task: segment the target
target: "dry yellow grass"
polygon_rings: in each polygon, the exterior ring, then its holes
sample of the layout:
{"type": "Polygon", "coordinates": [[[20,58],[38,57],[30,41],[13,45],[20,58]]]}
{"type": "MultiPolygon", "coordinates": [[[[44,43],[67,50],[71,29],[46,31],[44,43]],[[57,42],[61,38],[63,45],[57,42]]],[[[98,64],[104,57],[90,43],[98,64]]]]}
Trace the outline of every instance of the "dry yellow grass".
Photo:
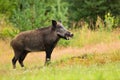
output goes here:
{"type": "MultiPolygon", "coordinates": [[[[88,65],[92,63],[88,61],[90,60],[89,59],[83,58],[80,58],[78,57],[83,55],[83,57],[84,57],[86,54],[88,58],[89,56],[87,55],[94,55],[91,57],[95,57],[93,59],[97,60],[94,62],[103,64],[107,62],[105,61],[116,61],[120,60],[118,55],[120,55],[119,52],[117,52],[117,55],[116,52],[117,51],[120,51],[120,41],[113,41],[115,42],[107,43],[101,43],[94,45],[87,45],[81,48],[68,47],[66,48],[56,47],[52,54],[52,61],[54,61],[62,59],[64,57],[75,57],[70,59],[69,59],[68,63],[71,64],[75,62],[75,63],[77,62],[81,64],[81,62],[88,65]]],[[[1,39],[0,44],[0,65],[9,64],[11,64],[11,60],[14,55],[13,51],[9,44],[11,42],[9,41],[2,41],[1,39]]],[[[24,62],[25,62],[25,64],[29,65],[33,63],[37,65],[44,65],[45,57],[45,52],[32,52],[28,54],[24,62]],[[38,64],[39,63],[41,64],[38,64]]]]}

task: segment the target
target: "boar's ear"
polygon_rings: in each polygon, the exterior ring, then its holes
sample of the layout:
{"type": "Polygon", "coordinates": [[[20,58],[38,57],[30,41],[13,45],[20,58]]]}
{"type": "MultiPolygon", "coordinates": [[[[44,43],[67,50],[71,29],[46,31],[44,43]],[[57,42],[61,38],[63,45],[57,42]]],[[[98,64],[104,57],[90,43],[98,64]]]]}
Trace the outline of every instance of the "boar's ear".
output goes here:
{"type": "Polygon", "coordinates": [[[55,27],[57,24],[58,23],[54,20],[52,20],[52,25],[55,27]]]}

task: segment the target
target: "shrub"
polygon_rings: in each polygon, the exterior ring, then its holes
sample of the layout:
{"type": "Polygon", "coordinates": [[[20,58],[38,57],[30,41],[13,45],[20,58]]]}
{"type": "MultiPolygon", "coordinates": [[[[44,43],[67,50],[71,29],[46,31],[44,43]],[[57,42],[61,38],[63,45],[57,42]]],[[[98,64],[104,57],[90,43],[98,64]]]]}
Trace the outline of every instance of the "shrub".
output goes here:
{"type": "Polygon", "coordinates": [[[3,28],[0,32],[0,38],[4,39],[8,38],[12,38],[17,34],[19,33],[19,30],[15,28],[11,27],[7,27],[3,28]]]}
{"type": "Polygon", "coordinates": [[[2,14],[0,14],[0,38],[4,39],[8,38],[12,38],[13,37],[20,32],[19,31],[17,28],[13,27],[13,26],[8,20],[8,16],[6,16],[2,14]]]}
{"type": "Polygon", "coordinates": [[[16,10],[15,9],[13,13],[14,13],[11,18],[10,20],[14,23],[17,28],[21,31],[29,30],[42,27],[42,26],[46,26],[46,25],[50,24],[52,19],[61,20],[64,22],[68,21],[67,20],[67,15],[66,17],[67,13],[67,3],[65,2],[60,1],[62,0],[54,0],[50,1],[46,0],[20,0],[19,3],[18,7],[16,10]]]}

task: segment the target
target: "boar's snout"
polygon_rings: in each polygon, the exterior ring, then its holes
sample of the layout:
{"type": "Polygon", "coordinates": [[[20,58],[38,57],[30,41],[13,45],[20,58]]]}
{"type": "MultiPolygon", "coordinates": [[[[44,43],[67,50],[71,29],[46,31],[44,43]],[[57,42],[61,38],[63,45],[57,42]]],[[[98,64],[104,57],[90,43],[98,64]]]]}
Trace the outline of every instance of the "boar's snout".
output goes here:
{"type": "Polygon", "coordinates": [[[66,40],[68,40],[73,37],[73,34],[69,32],[68,31],[65,35],[66,40]]]}

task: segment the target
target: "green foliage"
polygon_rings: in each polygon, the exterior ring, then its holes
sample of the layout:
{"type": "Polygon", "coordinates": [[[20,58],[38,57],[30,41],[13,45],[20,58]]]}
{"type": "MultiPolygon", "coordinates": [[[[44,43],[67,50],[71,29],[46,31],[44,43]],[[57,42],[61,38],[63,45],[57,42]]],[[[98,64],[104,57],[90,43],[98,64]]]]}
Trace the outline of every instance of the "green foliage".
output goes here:
{"type": "Polygon", "coordinates": [[[19,30],[14,27],[13,26],[8,20],[8,16],[6,16],[2,14],[0,14],[0,39],[13,38],[15,36],[17,36],[15,35],[19,33],[19,30]]]}
{"type": "Polygon", "coordinates": [[[68,41],[61,39],[58,44],[59,45],[63,47],[66,47],[70,45],[70,41],[68,41]]]}
{"type": "MultiPolygon", "coordinates": [[[[79,24],[79,22],[81,19],[85,21],[89,24],[89,29],[96,29],[95,24],[96,24],[97,16],[100,16],[102,20],[105,20],[105,16],[107,13],[111,13],[112,17],[114,17],[114,23],[113,27],[115,28],[118,27],[118,24],[115,23],[119,23],[120,25],[120,0],[0,0],[0,14],[4,14],[9,17],[11,22],[21,31],[28,30],[41,27],[41,26],[45,26],[49,25],[51,20],[53,19],[60,20],[68,26],[66,27],[74,27],[70,24],[75,22],[75,23],[79,24]]],[[[75,26],[78,27],[80,26],[75,26]]]]}
{"type": "Polygon", "coordinates": [[[70,13],[71,12],[75,12],[70,14],[75,16],[72,16],[70,17],[78,21],[79,20],[82,18],[88,19],[87,18],[89,17],[93,19],[96,19],[97,15],[103,15],[103,17],[106,11],[107,7],[103,5],[106,3],[106,0],[93,0],[95,1],[91,0],[73,0],[75,1],[71,0],[69,1],[71,4],[71,8],[69,8],[70,13]]]}
{"type": "Polygon", "coordinates": [[[114,23],[114,17],[110,15],[112,14],[108,13],[105,15],[105,20],[106,26],[108,31],[112,31],[114,23]]]}
{"type": "Polygon", "coordinates": [[[70,1],[66,0],[72,5],[70,5],[69,10],[69,18],[73,21],[78,21],[82,19],[83,19],[89,23],[90,24],[90,28],[93,29],[96,27],[92,25],[91,27],[91,23],[95,25],[95,23],[98,15],[99,16],[104,20],[106,18],[104,17],[106,13],[110,12],[112,14],[116,17],[117,16],[119,16],[120,12],[120,0],[68,0],[70,1]]]}
{"type": "Polygon", "coordinates": [[[19,6],[15,11],[14,9],[14,14],[12,15],[11,20],[15,25],[16,27],[20,29],[20,31],[28,30],[42,27],[43,26],[47,26],[45,25],[51,24],[51,20],[53,19],[58,20],[62,20],[63,23],[67,21],[67,10],[68,8],[66,7],[67,3],[63,2],[60,0],[54,0],[50,1],[46,0],[20,0],[19,3],[20,8],[19,6]]]}
{"type": "MultiPolygon", "coordinates": [[[[34,29],[38,28],[45,27],[51,24],[51,20],[53,19],[57,20],[61,20],[65,27],[70,28],[75,28],[79,27],[79,23],[80,25],[80,27],[84,28],[85,26],[86,25],[88,29],[103,31],[106,30],[109,32],[110,32],[115,28],[119,27],[120,23],[120,0],[0,0],[0,17],[5,17],[7,16],[9,18],[5,18],[6,20],[4,21],[9,22],[8,19],[10,20],[10,24],[12,21],[13,25],[11,26],[16,26],[14,27],[20,30],[18,31],[22,31],[34,29]],[[95,26],[99,15],[99,18],[100,16],[102,22],[101,23],[100,22],[98,27],[95,26]],[[79,21],[82,20],[81,22],[79,21]],[[83,24],[82,22],[83,20],[83,24]],[[72,24],[74,25],[71,25],[72,24]]],[[[14,34],[18,33],[17,32],[13,30],[13,32],[11,31],[6,30],[6,27],[4,32],[4,30],[0,33],[5,36],[6,33],[7,37],[9,32],[9,35],[16,33],[14,34]]],[[[67,41],[61,40],[60,42],[63,46],[70,45],[72,41],[67,41]]],[[[2,19],[0,18],[0,24],[1,28],[3,28],[7,25],[1,25],[2,21],[2,19]]],[[[76,34],[77,35],[80,33],[76,34]]]]}
{"type": "Polygon", "coordinates": [[[105,16],[105,22],[107,31],[112,31],[113,29],[114,27],[115,29],[115,26],[119,25],[119,20],[117,16],[117,18],[110,13],[107,13],[105,16]]]}
{"type": "Polygon", "coordinates": [[[16,1],[18,0],[0,0],[0,12],[1,14],[5,14],[11,16],[12,15],[12,11],[16,8],[16,1]]]}
{"type": "Polygon", "coordinates": [[[19,30],[12,27],[6,27],[1,30],[0,31],[0,38],[4,39],[7,38],[11,38],[12,36],[12,38],[16,36],[17,33],[18,35],[19,31],[19,30]]]}

